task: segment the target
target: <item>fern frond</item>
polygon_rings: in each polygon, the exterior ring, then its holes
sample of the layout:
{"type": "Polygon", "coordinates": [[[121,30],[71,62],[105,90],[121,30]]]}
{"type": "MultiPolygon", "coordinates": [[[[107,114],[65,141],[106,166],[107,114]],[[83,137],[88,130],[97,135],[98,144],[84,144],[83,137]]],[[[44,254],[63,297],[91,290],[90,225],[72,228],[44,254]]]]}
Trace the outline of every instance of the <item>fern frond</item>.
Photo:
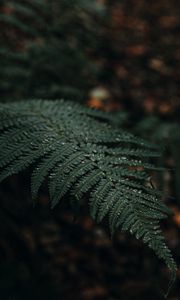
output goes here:
{"type": "Polygon", "coordinates": [[[33,169],[31,181],[32,197],[36,200],[39,189],[45,178],[49,178],[49,189],[52,208],[56,205],[68,194],[77,200],[77,205],[82,205],[88,195],[90,202],[90,213],[98,223],[108,216],[110,228],[112,233],[120,227],[124,231],[128,231],[137,238],[141,238],[159,257],[163,259],[172,272],[173,280],[176,272],[176,265],[166,245],[158,222],[169,214],[169,210],[161,201],[161,192],[147,186],[149,171],[159,169],[149,162],[149,158],[159,157],[158,147],[151,144],[128,133],[113,127],[107,113],[95,111],[77,104],[62,100],[52,101],[45,101],[37,100],[16,103],[0,104],[0,172],[1,170],[0,181],[13,174],[25,169],[31,165],[33,169]]]}

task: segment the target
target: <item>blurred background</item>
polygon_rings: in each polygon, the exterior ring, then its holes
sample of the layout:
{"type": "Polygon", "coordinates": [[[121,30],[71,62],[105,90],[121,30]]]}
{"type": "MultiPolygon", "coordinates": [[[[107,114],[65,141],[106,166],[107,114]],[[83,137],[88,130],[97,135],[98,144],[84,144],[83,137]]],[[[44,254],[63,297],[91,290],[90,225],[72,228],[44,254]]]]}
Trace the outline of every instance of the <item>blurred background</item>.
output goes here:
{"type": "MultiPolygon", "coordinates": [[[[155,1],[132,0],[0,0],[0,102],[33,99],[55,99],[62,98],[83,103],[88,106],[108,111],[118,111],[120,117],[118,126],[163,146],[164,152],[158,164],[165,166],[167,171],[152,175],[153,185],[164,191],[164,200],[174,213],[172,217],[162,223],[162,227],[168,244],[178,264],[180,263],[180,128],[179,120],[180,106],[179,80],[180,70],[180,40],[179,36],[180,24],[180,4],[178,0],[161,0],[155,1]]],[[[75,217],[68,206],[60,207],[50,211],[46,184],[42,189],[39,202],[34,208],[30,198],[28,171],[19,176],[14,176],[3,183],[0,188],[0,300],[34,300],[42,298],[46,300],[72,299],[85,300],[154,300],[163,299],[169,278],[168,270],[141,242],[119,232],[112,241],[105,226],[96,226],[85,211],[75,217]]],[[[180,270],[178,270],[176,282],[169,297],[170,300],[180,300],[180,270]]]]}

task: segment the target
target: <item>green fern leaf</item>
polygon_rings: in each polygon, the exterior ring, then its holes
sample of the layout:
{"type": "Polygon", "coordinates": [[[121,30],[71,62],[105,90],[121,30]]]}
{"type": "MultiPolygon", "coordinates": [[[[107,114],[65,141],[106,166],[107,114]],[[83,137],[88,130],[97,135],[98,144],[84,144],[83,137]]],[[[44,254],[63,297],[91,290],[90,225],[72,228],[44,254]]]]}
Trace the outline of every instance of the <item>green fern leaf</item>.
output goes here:
{"type": "Polygon", "coordinates": [[[160,170],[164,168],[158,168],[149,162],[149,158],[159,157],[158,147],[140,139],[111,125],[112,121],[111,116],[106,113],[96,111],[68,101],[59,100],[55,101],[46,101],[36,100],[16,103],[0,104],[0,181],[13,174],[32,166],[33,170],[31,180],[32,198],[36,199],[40,187],[45,179],[49,179],[49,190],[52,207],[58,204],[68,194],[72,196],[78,206],[83,204],[88,195],[90,206],[90,212],[93,218],[98,222],[102,221],[106,216],[109,220],[109,224],[112,234],[119,228],[123,231],[128,231],[137,238],[141,238],[158,256],[163,259],[172,272],[172,280],[174,280],[176,272],[176,265],[169,250],[166,245],[158,222],[171,212],[161,200],[162,193],[148,186],[149,170],[160,170]]]}

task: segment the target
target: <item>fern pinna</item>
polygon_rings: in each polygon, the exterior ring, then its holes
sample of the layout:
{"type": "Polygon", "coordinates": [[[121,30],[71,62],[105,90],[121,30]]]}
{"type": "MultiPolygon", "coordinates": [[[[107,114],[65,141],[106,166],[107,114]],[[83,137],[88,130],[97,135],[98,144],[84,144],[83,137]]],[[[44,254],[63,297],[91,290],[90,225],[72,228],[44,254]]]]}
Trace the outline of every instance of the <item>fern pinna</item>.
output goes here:
{"type": "Polygon", "coordinates": [[[109,219],[109,224],[112,234],[119,227],[124,231],[128,231],[138,239],[140,238],[155,252],[157,256],[163,259],[172,272],[172,280],[174,280],[176,272],[176,265],[166,244],[158,222],[169,214],[169,209],[160,201],[161,193],[148,185],[148,170],[159,169],[148,162],[149,158],[160,156],[157,147],[128,133],[118,129],[112,125],[112,115],[94,110],[68,101],[59,100],[55,101],[36,100],[23,102],[0,104],[0,181],[11,175],[19,172],[31,165],[33,169],[32,176],[32,198],[36,200],[39,189],[45,178],[49,178],[49,190],[52,207],[58,204],[67,193],[78,205],[82,205],[86,199],[85,195],[89,197],[90,209],[91,216],[98,222],[102,221],[105,217],[109,219]]]}

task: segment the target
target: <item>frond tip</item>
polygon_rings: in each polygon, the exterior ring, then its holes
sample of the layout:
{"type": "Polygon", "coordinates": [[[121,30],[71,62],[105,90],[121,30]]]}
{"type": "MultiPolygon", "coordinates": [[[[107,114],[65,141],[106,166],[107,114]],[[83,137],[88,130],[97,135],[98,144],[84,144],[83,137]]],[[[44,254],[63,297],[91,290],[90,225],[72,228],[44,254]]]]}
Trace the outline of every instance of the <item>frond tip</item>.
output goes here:
{"type": "Polygon", "coordinates": [[[172,273],[172,281],[174,281],[176,272],[176,265],[169,250],[166,245],[158,222],[169,214],[169,210],[160,200],[161,194],[154,189],[147,186],[148,176],[148,170],[159,169],[148,162],[149,158],[159,156],[158,148],[145,141],[112,126],[112,117],[106,113],[98,112],[71,102],[62,100],[52,101],[44,101],[38,100],[34,101],[4,104],[0,104],[0,181],[11,175],[19,172],[31,165],[33,166],[32,179],[32,195],[33,199],[37,198],[38,191],[45,178],[49,177],[49,189],[52,208],[61,201],[67,193],[77,200],[77,205],[81,205],[87,194],[90,198],[90,214],[98,222],[102,221],[106,216],[109,220],[109,225],[112,233],[119,228],[134,235],[137,239],[141,238],[155,253],[159,258],[163,259],[172,273]]]}

